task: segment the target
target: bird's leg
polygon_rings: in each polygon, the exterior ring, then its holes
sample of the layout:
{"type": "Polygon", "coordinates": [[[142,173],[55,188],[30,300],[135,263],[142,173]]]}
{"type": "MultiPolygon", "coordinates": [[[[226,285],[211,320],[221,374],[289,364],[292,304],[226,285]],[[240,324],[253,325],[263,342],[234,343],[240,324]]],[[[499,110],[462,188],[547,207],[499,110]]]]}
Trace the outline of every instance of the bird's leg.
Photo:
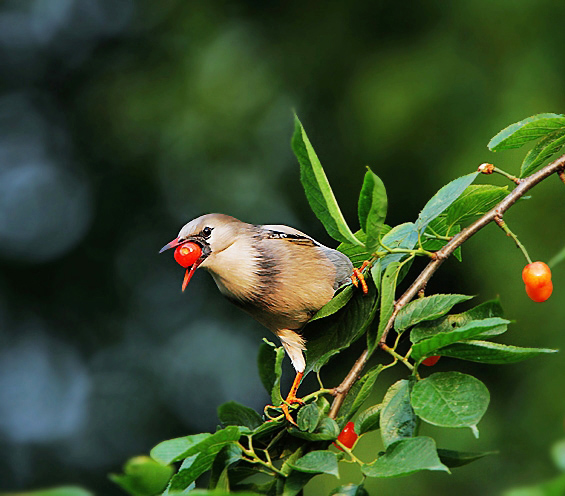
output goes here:
{"type": "Polygon", "coordinates": [[[361,284],[361,287],[364,294],[368,294],[368,289],[366,281],[362,272],[366,267],[370,265],[370,263],[367,259],[358,270],[358,268],[353,268],[353,273],[351,277],[352,282],[355,287],[359,287],[359,284],[361,284]]]}
{"type": "Polygon", "coordinates": [[[297,372],[293,383],[289,393],[287,397],[281,407],[286,419],[293,424],[297,425],[291,415],[290,416],[289,406],[294,403],[302,404],[304,403],[302,399],[296,397],[296,394],[299,387],[304,374],[303,372],[297,372]]]}

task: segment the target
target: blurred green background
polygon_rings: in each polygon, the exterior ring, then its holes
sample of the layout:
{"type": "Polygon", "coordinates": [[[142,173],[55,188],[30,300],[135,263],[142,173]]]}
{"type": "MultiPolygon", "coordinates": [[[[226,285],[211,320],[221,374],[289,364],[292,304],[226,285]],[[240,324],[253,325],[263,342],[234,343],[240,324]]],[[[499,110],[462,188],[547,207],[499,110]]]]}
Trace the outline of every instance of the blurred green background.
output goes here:
{"type": "MultiPolygon", "coordinates": [[[[291,152],[292,108],[297,111],[323,163],[347,219],[356,228],[356,200],[366,165],[370,165],[388,186],[390,225],[415,219],[421,207],[443,184],[488,160],[516,174],[525,151],[491,154],[485,144],[501,128],[535,113],[565,111],[565,57],[561,43],[565,4],[547,0],[428,2],[242,2],[162,0],[6,0],[0,4],[0,445],[0,490],[20,490],[70,483],[82,484],[103,495],[122,494],[106,478],[131,456],[144,453],[163,439],[216,428],[216,406],[232,399],[261,410],[267,398],[256,374],[255,357],[262,337],[269,333],[222,298],[208,275],[199,271],[184,294],[179,291],[183,272],[169,254],[156,255],[189,219],[207,212],[224,212],[253,223],[284,223],[298,228],[335,247],[309,209],[300,185],[297,163],[291,152]]],[[[434,370],[454,369],[473,373],[487,384],[493,397],[476,441],[469,430],[422,429],[438,438],[441,447],[465,450],[500,450],[499,454],[448,474],[427,472],[403,479],[369,482],[370,494],[498,494],[510,486],[533,483],[556,474],[549,455],[550,444],[564,436],[565,368],[561,354],[504,367],[484,366],[443,359],[434,370]]],[[[541,306],[526,299],[521,278],[524,257],[500,231],[490,226],[465,245],[462,264],[450,259],[429,284],[429,291],[476,294],[475,304],[499,295],[509,318],[517,320],[503,340],[525,346],[565,348],[565,263],[554,269],[554,296],[541,306]]],[[[551,178],[533,191],[532,199],[516,205],[505,218],[536,259],[547,260],[564,246],[564,185],[551,178]]],[[[355,346],[327,366],[327,381],[336,383],[360,351],[355,346]]],[[[329,476],[318,478],[307,487],[306,495],[326,494],[339,483],[329,476]]],[[[361,441],[360,458],[370,459],[376,438],[361,441]]],[[[395,376],[384,376],[373,398],[376,403],[395,376]]]]}

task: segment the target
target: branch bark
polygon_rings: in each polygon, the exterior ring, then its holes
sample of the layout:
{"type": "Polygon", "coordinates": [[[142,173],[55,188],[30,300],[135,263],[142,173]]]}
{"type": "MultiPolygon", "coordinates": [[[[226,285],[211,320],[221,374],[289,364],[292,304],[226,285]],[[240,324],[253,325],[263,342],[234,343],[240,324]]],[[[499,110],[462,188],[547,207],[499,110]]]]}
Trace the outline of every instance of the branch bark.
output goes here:
{"type": "MultiPolygon", "coordinates": [[[[425,285],[446,259],[460,246],[475,234],[497,218],[501,218],[504,213],[532,188],[542,181],[554,174],[558,174],[560,179],[564,180],[565,162],[565,154],[537,172],[521,180],[514,190],[502,200],[499,204],[452,238],[446,245],[436,252],[433,260],[425,267],[412,284],[396,302],[394,310],[386,326],[379,345],[385,344],[388,333],[392,330],[396,316],[402,307],[411,301],[425,285]]],[[[366,349],[358,359],[343,381],[335,390],[335,396],[329,414],[330,418],[335,418],[347,394],[358,378],[369,358],[369,354],[366,349]]]]}

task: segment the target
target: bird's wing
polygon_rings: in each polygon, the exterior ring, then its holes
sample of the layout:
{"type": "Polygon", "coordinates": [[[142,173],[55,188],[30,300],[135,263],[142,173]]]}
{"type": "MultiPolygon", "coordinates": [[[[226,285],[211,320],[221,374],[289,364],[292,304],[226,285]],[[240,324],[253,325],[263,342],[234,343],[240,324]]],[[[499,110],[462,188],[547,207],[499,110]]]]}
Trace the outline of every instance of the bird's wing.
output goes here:
{"type": "Polygon", "coordinates": [[[298,230],[288,226],[282,225],[265,225],[260,227],[265,234],[266,239],[283,239],[296,245],[310,246],[315,247],[323,252],[325,257],[334,265],[336,271],[335,276],[334,289],[338,288],[344,284],[350,281],[351,276],[353,269],[353,265],[347,256],[338,251],[323,245],[307,235],[298,230]]]}
{"type": "Polygon", "coordinates": [[[264,225],[262,226],[257,226],[260,228],[266,239],[283,239],[292,242],[296,244],[312,246],[322,246],[312,238],[298,230],[288,226],[282,225],[264,225]]]}

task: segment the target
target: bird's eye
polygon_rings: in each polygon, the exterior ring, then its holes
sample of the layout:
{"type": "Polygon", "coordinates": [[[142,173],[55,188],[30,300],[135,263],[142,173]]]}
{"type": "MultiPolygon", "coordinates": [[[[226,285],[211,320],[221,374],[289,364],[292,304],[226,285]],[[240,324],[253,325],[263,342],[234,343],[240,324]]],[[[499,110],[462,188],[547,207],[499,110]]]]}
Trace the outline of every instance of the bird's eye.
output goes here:
{"type": "Polygon", "coordinates": [[[201,231],[201,235],[205,238],[209,238],[212,232],[212,228],[208,227],[206,227],[201,231]]]}

